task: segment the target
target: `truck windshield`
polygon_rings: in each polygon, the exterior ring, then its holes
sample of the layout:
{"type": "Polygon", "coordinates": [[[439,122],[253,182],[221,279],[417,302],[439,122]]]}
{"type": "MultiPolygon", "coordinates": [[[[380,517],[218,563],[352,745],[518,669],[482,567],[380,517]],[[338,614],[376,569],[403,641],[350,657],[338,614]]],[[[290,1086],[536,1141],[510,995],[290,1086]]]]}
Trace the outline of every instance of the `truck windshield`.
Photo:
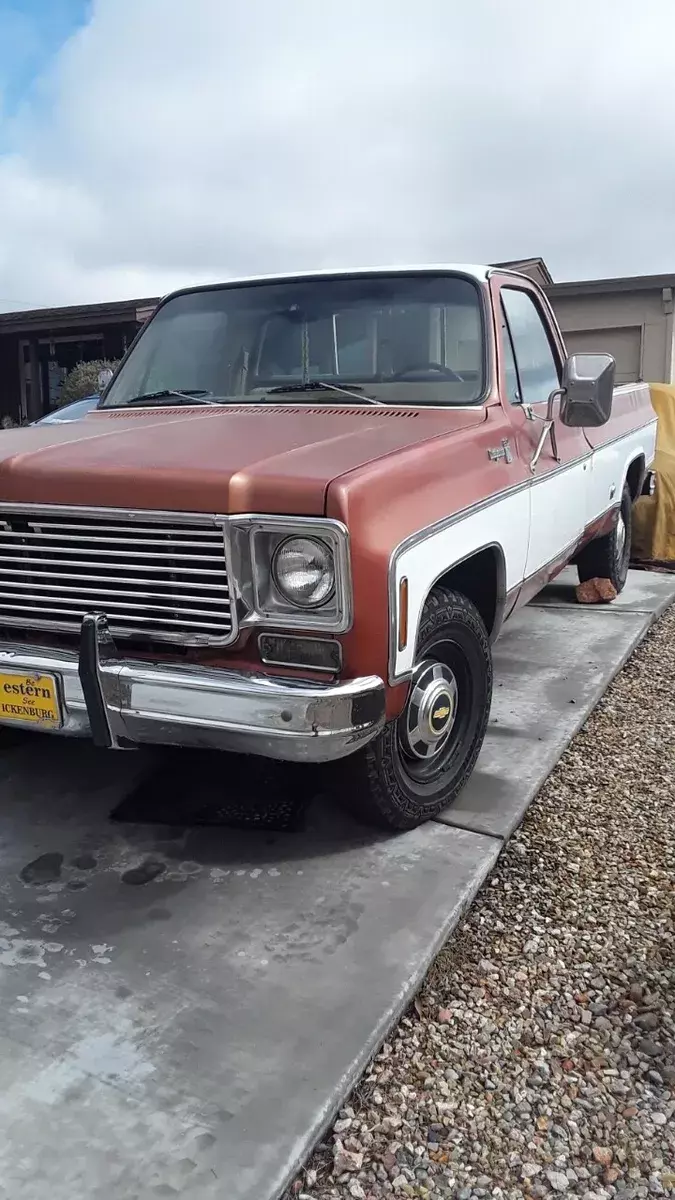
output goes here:
{"type": "Polygon", "coordinates": [[[484,390],[484,334],[479,288],[466,277],[445,274],[321,277],[320,278],[216,287],[179,294],[166,301],[149,323],[105,395],[103,407],[120,407],[135,402],[161,403],[160,395],[200,393],[200,402],[357,403],[361,391],[365,402],[424,405],[463,405],[478,401],[484,390]],[[336,388],[355,389],[352,395],[338,395],[336,388]]]}

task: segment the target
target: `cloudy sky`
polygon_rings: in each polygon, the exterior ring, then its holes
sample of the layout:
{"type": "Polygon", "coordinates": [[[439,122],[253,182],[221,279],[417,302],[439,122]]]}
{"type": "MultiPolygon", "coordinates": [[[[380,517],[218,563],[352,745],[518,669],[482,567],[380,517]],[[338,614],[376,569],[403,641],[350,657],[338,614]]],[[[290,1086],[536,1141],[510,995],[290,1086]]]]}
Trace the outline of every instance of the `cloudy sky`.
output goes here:
{"type": "Polygon", "coordinates": [[[675,270],[675,108],[672,87],[675,3],[668,0],[368,0],[0,0],[0,310],[158,294],[185,283],[274,270],[406,261],[487,261],[543,255],[556,279],[675,270]]]}

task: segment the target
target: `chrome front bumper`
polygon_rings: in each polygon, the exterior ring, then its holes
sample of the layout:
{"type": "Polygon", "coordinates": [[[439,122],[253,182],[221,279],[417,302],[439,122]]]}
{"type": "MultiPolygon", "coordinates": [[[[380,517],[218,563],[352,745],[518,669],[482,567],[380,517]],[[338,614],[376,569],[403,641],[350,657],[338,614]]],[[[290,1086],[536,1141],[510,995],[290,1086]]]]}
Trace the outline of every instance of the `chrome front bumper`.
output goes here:
{"type": "Polygon", "coordinates": [[[219,749],[296,762],[325,762],[348,756],[378,734],[386,721],[383,680],[372,676],[324,686],[228,670],[194,666],[139,662],[119,657],[101,616],[84,617],[80,653],[24,645],[0,643],[0,671],[48,674],[56,676],[62,713],[61,735],[90,737],[99,745],[117,749],[141,743],[219,749]]]}

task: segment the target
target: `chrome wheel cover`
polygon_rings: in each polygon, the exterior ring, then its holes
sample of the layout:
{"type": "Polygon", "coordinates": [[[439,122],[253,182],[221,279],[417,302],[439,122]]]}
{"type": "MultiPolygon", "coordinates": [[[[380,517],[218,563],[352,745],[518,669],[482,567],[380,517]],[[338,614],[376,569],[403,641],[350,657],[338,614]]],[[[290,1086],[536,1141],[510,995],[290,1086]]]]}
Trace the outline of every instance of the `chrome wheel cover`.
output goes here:
{"type": "Polygon", "coordinates": [[[436,660],[429,659],[422,662],[416,669],[406,708],[402,715],[399,734],[402,750],[410,757],[426,761],[441,753],[451,734],[456,720],[458,707],[458,690],[456,678],[449,666],[436,660]]]}
{"type": "Polygon", "coordinates": [[[617,562],[620,566],[623,560],[627,534],[626,525],[623,514],[619,512],[616,525],[616,552],[617,562]]]}

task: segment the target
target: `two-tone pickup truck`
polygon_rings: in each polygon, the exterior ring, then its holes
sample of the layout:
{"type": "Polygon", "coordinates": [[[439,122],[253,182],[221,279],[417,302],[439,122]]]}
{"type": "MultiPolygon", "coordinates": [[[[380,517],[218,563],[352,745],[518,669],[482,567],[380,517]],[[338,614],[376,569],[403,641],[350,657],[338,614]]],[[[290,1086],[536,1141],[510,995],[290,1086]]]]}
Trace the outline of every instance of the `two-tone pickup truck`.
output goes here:
{"type": "Polygon", "coordinates": [[[446,266],[322,273],[245,280],[175,293],[162,302],[109,382],[97,409],[78,422],[4,432],[0,447],[0,722],[90,738],[103,747],[124,748],[146,743],[218,748],[300,762],[329,763],[328,782],[362,817],[395,829],[411,828],[452,802],[474,767],[485,734],[492,694],[491,644],[505,620],[571,561],[584,581],[598,576],[623,588],[629,559],[632,503],[649,484],[657,427],[646,384],[613,388],[614,362],[607,354],[568,356],[545,295],[528,278],[494,268],[446,266]]]}

